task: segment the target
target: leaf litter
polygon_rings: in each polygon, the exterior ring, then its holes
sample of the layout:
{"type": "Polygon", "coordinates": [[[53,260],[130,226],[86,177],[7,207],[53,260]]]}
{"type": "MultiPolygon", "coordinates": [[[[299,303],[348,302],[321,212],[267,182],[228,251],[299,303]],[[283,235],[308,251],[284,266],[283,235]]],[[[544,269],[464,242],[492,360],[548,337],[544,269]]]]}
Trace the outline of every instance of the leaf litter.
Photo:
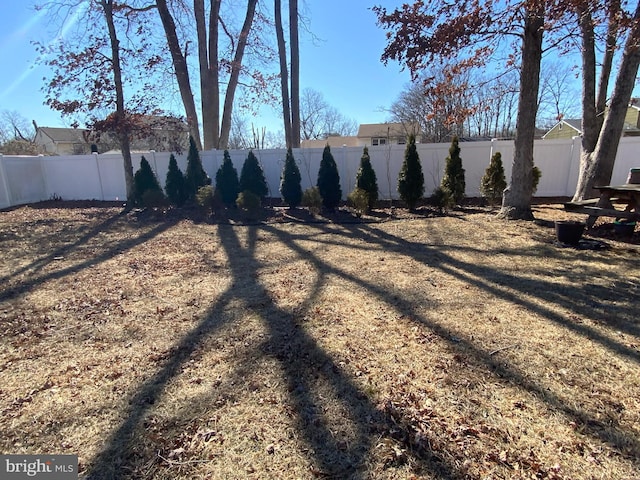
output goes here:
{"type": "Polygon", "coordinates": [[[637,479],[640,438],[640,331],[637,313],[640,258],[634,244],[605,237],[610,249],[593,251],[558,248],[554,243],[553,220],[573,218],[554,203],[535,206],[536,223],[500,221],[488,208],[448,215],[381,213],[373,221],[335,222],[284,221],[278,216],[248,225],[134,212],[125,216],[114,206],[38,208],[30,205],[0,212],[2,299],[0,310],[0,409],[3,419],[2,452],[21,454],[49,452],[79,454],[82,478],[377,478],[462,478],[637,479]]]}

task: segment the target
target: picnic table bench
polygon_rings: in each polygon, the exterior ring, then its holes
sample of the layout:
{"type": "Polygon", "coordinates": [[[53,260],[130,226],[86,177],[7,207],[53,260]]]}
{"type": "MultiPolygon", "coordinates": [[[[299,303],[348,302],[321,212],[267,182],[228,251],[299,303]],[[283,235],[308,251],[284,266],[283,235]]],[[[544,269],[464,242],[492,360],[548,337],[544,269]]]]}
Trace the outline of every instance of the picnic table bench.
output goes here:
{"type": "Polygon", "coordinates": [[[594,224],[598,217],[604,216],[619,219],[625,219],[631,221],[640,221],[640,184],[632,183],[627,183],[620,185],[616,185],[598,186],[594,187],[600,191],[600,197],[598,198],[574,202],[568,202],[564,204],[565,210],[577,213],[583,213],[589,215],[586,224],[590,229],[594,224]]]}

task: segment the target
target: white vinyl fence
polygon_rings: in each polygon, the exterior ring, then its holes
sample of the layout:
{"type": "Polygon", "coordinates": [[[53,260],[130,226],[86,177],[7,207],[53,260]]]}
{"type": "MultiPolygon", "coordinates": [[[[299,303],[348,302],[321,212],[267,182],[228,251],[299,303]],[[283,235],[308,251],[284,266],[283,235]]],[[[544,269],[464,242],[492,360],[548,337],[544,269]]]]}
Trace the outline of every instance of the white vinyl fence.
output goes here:
{"type": "MultiPolygon", "coordinates": [[[[0,156],[0,208],[58,198],[66,200],[124,200],[126,195],[122,156],[118,154],[95,154],[78,156],[0,156]]],[[[579,164],[580,138],[569,140],[537,140],[535,144],[535,163],[543,173],[536,195],[540,197],[573,196],[577,183],[579,164]]],[[[508,181],[510,177],[514,146],[512,141],[460,142],[468,198],[479,196],[480,181],[493,153],[500,151],[508,181]]],[[[397,198],[397,178],[403,159],[405,147],[401,145],[369,146],[371,161],[377,176],[380,199],[397,198]]],[[[440,184],[450,144],[417,144],[425,180],[425,196],[429,195],[440,184]]],[[[344,147],[331,149],[338,166],[344,198],[354,188],[356,175],[362,154],[362,147],[344,147]]],[[[640,138],[627,137],[621,140],[611,183],[624,183],[630,168],[640,166],[640,138]]],[[[255,153],[262,165],[272,197],[279,197],[279,183],[286,150],[256,150],[255,153]]],[[[315,184],[323,149],[297,149],[293,152],[301,172],[303,190],[315,184]]],[[[133,154],[135,171],[138,166],[143,154],[156,173],[161,184],[165,182],[170,152],[151,152],[133,154]]],[[[201,155],[203,168],[213,179],[223,160],[223,151],[203,151],[201,155]]],[[[232,160],[239,174],[248,152],[244,150],[229,151],[232,160]]],[[[186,153],[176,156],[180,169],[186,171],[186,153]]]]}

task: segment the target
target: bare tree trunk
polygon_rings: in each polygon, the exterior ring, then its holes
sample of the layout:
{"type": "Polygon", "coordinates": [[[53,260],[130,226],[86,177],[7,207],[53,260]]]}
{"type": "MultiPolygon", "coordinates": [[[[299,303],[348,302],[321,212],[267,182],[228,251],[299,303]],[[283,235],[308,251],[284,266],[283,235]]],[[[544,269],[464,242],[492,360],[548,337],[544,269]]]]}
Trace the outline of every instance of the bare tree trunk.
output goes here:
{"type": "MultiPolygon", "coordinates": [[[[578,19],[582,40],[582,107],[583,111],[580,159],[580,170],[577,189],[573,201],[583,200],[583,194],[577,194],[589,188],[585,182],[592,176],[594,158],[593,156],[603,119],[598,117],[598,108],[596,104],[596,63],[594,21],[588,8],[578,8],[578,19]]],[[[608,77],[601,75],[600,80],[601,92],[607,92],[602,87],[608,84],[608,77]]]]}
{"type": "Polygon", "coordinates": [[[301,129],[300,124],[300,100],[299,55],[298,0],[289,0],[289,7],[290,35],[291,63],[291,130],[292,148],[300,148],[301,129]]]}
{"type": "Polygon", "coordinates": [[[282,21],[281,0],[274,0],[275,24],[279,58],[280,68],[281,94],[282,98],[283,118],[286,144],[287,148],[292,148],[292,133],[291,116],[289,92],[288,84],[289,80],[287,62],[287,58],[282,21]]]}
{"type": "Polygon", "coordinates": [[[523,35],[522,62],[520,77],[520,87],[518,111],[516,125],[515,150],[510,184],[504,192],[502,208],[499,215],[504,218],[511,219],[533,219],[533,214],[531,210],[531,203],[533,184],[532,171],[534,163],[533,152],[534,145],[536,112],[538,97],[544,21],[544,6],[540,6],[527,11],[523,35]]]}
{"type": "MultiPolygon", "coordinates": [[[[640,2],[638,2],[634,16],[634,23],[628,34],[609,107],[595,141],[582,146],[578,184],[573,200],[577,201],[597,196],[597,192],[593,187],[610,183],[620,138],[623,131],[625,118],[640,63],[640,48],[638,44],[640,40],[640,2]]],[[[612,28],[610,24],[609,35],[607,41],[607,53],[613,44],[611,39],[617,30],[617,22],[612,28]]],[[[609,80],[604,80],[601,74],[601,84],[599,88],[599,102],[609,80]]],[[[590,59],[592,54],[583,48],[583,56],[588,54],[590,59]]],[[[613,12],[610,16],[610,22],[615,22],[613,12]]],[[[583,123],[591,121],[585,117],[583,123]]],[[[608,67],[605,61],[604,69],[608,67]]]]}
{"type": "Polygon", "coordinates": [[[220,104],[218,70],[218,34],[219,28],[218,23],[221,0],[211,0],[208,30],[205,14],[204,0],[194,0],[194,12],[198,44],[198,52],[200,79],[201,105],[202,113],[204,148],[208,150],[218,148],[220,127],[220,104]]]}
{"type": "Polygon", "coordinates": [[[173,17],[168,8],[166,0],[157,0],[156,3],[161,20],[163,25],[168,46],[171,55],[177,81],[189,128],[189,133],[196,143],[196,146],[201,150],[202,146],[199,129],[199,120],[191,87],[186,59],[181,50],[176,32],[176,27],[173,17]]]}
{"type": "Polygon", "coordinates": [[[135,198],[135,187],[131,155],[129,133],[128,129],[124,128],[127,114],[124,105],[124,92],[122,80],[122,75],[120,59],[119,42],[115,26],[113,14],[113,0],[100,0],[99,4],[102,8],[108,28],[112,55],[111,59],[113,68],[114,84],[116,92],[116,123],[118,130],[118,135],[124,161],[124,169],[127,199],[127,203],[128,207],[132,206],[135,198]]]}
{"type": "Polygon", "coordinates": [[[256,8],[257,0],[248,0],[246,16],[240,35],[237,48],[234,57],[229,83],[226,91],[220,136],[218,148],[223,149],[227,148],[231,126],[231,122],[234,99],[239,80],[239,76],[241,71],[243,56],[250,32],[256,8]]]}

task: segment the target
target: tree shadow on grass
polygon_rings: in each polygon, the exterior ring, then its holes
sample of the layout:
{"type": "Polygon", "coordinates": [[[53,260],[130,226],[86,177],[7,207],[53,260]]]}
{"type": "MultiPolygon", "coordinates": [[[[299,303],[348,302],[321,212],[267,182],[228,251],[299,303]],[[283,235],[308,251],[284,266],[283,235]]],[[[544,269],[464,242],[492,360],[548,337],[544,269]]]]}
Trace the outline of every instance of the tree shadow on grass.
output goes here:
{"type": "MultiPolygon", "coordinates": [[[[462,262],[440,249],[436,250],[387,233],[370,225],[348,225],[346,236],[358,238],[370,244],[406,255],[479,288],[486,293],[527,309],[575,334],[596,342],[615,355],[640,364],[640,354],[638,350],[608,336],[587,325],[565,317],[545,305],[554,304],[586,316],[594,313],[586,298],[603,298],[603,293],[576,283],[560,290],[555,283],[513,276],[506,272],[473,263],[462,262]],[[528,295],[535,295],[544,303],[534,302],[513,292],[511,287],[517,282],[528,295]]],[[[393,299],[406,316],[428,327],[441,338],[449,342],[452,349],[463,354],[480,367],[489,368],[497,378],[504,379],[541,399],[552,409],[562,414],[587,434],[610,445],[640,465],[640,460],[632,453],[640,450],[640,439],[635,431],[623,426],[616,420],[603,421],[594,413],[577,408],[573,403],[527,376],[514,365],[510,365],[474,343],[473,339],[433,322],[412,304],[395,295],[393,299]]],[[[349,277],[350,281],[365,286],[369,292],[389,302],[389,292],[383,291],[355,277],[349,277]]],[[[637,324],[616,324],[620,329],[640,340],[637,324]]],[[[628,318],[635,318],[636,310],[630,306],[623,313],[628,318]]],[[[614,298],[618,293],[608,288],[604,297],[614,298]]],[[[346,275],[335,270],[336,275],[346,275]]],[[[639,302],[629,302],[635,305],[639,302]]]]}
{"type": "MultiPolygon", "coordinates": [[[[121,216],[120,214],[114,214],[98,224],[76,239],[68,243],[62,245],[46,255],[36,259],[26,265],[6,276],[0,277],[0,284],[5,284],[13,278],[18,276],[30,270],[32,275],[41,270],[52,263],[57,259],[65,256],[78,247],[85,244],[90,240],[102,232],[109,230],[121,216]]],[[[53,218],[50,222],[57,222],[53,218]]]]}
{"type": "MultiPolygon", "coordinates": [[[[305,328],[299,317],[310,308],[327,276],[336,276],[361,289],[417,323],[426,327],[446,342],[451,350],[472,365],[491,375],[499,382],[506,382],[544,402],[549,409],[565,417],[585,434],[609,444],[626,456],[640,449],[640,442],[635,432],[614,421],[605,423],[592,412],[582,410],[520,370],[450,327],[445,327],[429,317],[423,310],[402,297],[402,292],[370,282],[337,266],[330,265],[313,252],[301,246],[302,241],[323,241],[327,246],[344,244],[355,237],[383,251],[395,251],[457,277],[491,295],[528,309],[575,334],[586,337],[619,355],[638,362],[637,352],[585,325],[575,325],[545,305],[556,304],[588,312],[588,307],[580,307],[571,296],[583,297],[588,294],[575,285],[565,292],[554,292],[551,284],[540,280],[526,279],[524,285],[545,302],[541,304],[511,292],[512,274],[484,266],[460,261],[443,249],[408,241],[367,224],[354,224],[347,227],[314,224],[310,233],[293,234],[271,225],[240,227],[217,225],[220,242],[227,255],[233,283],[243,283],[243,292],[252,291],[250,299],[230,288],[213,303],[199,325],[178,342],[163,367],[132,396],[126,418],[107,440],[104,451],[92,461],[86,479],[130,478],[135,464],[134,452],[147,412],[159,401],[169,382],[180,374],[181,368],[205,342],[233,320],[224,310],[233,300],[244,300],[248,309],[264,323],[268,332],[264,342],[256,347],[263,354],[275,359],[281,365],[298,431],[309,449],[305,453],[320,476],[331,478],[364,479],[370,476],[366,466],[381,436],[392,433],[393,438],[400,441],[417,466],[417,470],[437,478],[464,478],[464,469],[454,460],[460,456],[456,452],[435,450],[427,443],[417,442],[412,420],[403,410],[391,408],[383,413],[341,366],[305,328]],[[260,270],[263,265],[256,256],[256,245],[260,231],[271,234],[299,258],[309,262],[317,277],[309,295],[294,313],[281,308],[260,281],[260,270]],[[347,443],[337,432],[341,430],[334,420],[323,413],[323,396],[318,393],[321,387],[330,390],[348,414],[340,421],[350,425],[354,436],[347,443]],[[247,228],[247,245],[243,246],[237,233],[247,228]]],[[[245,372],[237,371],[232,375],[240,382],[245,372]]]]}
{"type": "Polygon", "coordinates": [[[90,256],[84,260],[43,274],[36,274],[59,259],[63,259],[75,251],[85,247],[89,242],[100,234],[107,233],[114,228],[121,215],[118,214],[108,218],[71,243],[61,246],[49,254],[32,262],[7,276],[0,278],[0,283],[6,286],[0,290],[0,301],[8,300],[32,291],[49,280],[55,280],[97,265],[148,241],[171,228],[177,222],[169,221],[159,223],[155,226],[125,240],[101,241],[98,247],[99,254],[90,256]],[[22,280],[13,280],[22,274],[28,278],[22,280]]]}
{"type": "MultiPolygon", "coordinates": [[[[227,257],[234,284],[243,284],[240,290],[230,286],[211,306],[201,322],[177,343],[165,364],[154,376],[140,386],[129,402],[131,406],[125,419],[106,441],[104,450],[93,460],[84,478],[93,480],[129,478],[137,461],[134,454],[136,441],[140,441],[144,420],[172,379],[180,374],[182,366],[193,357],[206,341],[232,320],[225,310],[234,299],[243,301],[250,314],[259,317],[266,327],[268,332],[262,344],[255,347],[260,353],[274,359],[281,365],[297,430],[306,445],[305,454],[313,466],[309,476],[340,479],[368,479],[367,464],[381,434],[395,428],[334,358],[318,344],[317,340],[306,331],[299,316],[309,309],[331,269],[316,257],[311,258],[317,278],[307,298],[291,312],[279,307],[258,279],[262,265],[255,255],[258,231],[279,232],[275,228],[260,226],[239,227],[217,225],[219,238],[227,257]],[[341,418],[331,417],[325,413],[327,398],[339,403],[346,415],[341,418]],[[247,229],[247,247],[243,246],[238,235],[239,228],[247,229]],[[244,297],[239,292],[250,292],[250,298],[244,297]]],[[[446,479],[462,478],[461,472],[443,456],[426,448],[417,454],[422,470],[437,478],[446,479]]],[[[295,245],[292,238],[280,236],[286,246],[301,258],[307,259],[306,252],[295,245]]],[[[240,383],[246,372],[235,371],[234,380],[226,379],[226,384],[240,383]]]]}

